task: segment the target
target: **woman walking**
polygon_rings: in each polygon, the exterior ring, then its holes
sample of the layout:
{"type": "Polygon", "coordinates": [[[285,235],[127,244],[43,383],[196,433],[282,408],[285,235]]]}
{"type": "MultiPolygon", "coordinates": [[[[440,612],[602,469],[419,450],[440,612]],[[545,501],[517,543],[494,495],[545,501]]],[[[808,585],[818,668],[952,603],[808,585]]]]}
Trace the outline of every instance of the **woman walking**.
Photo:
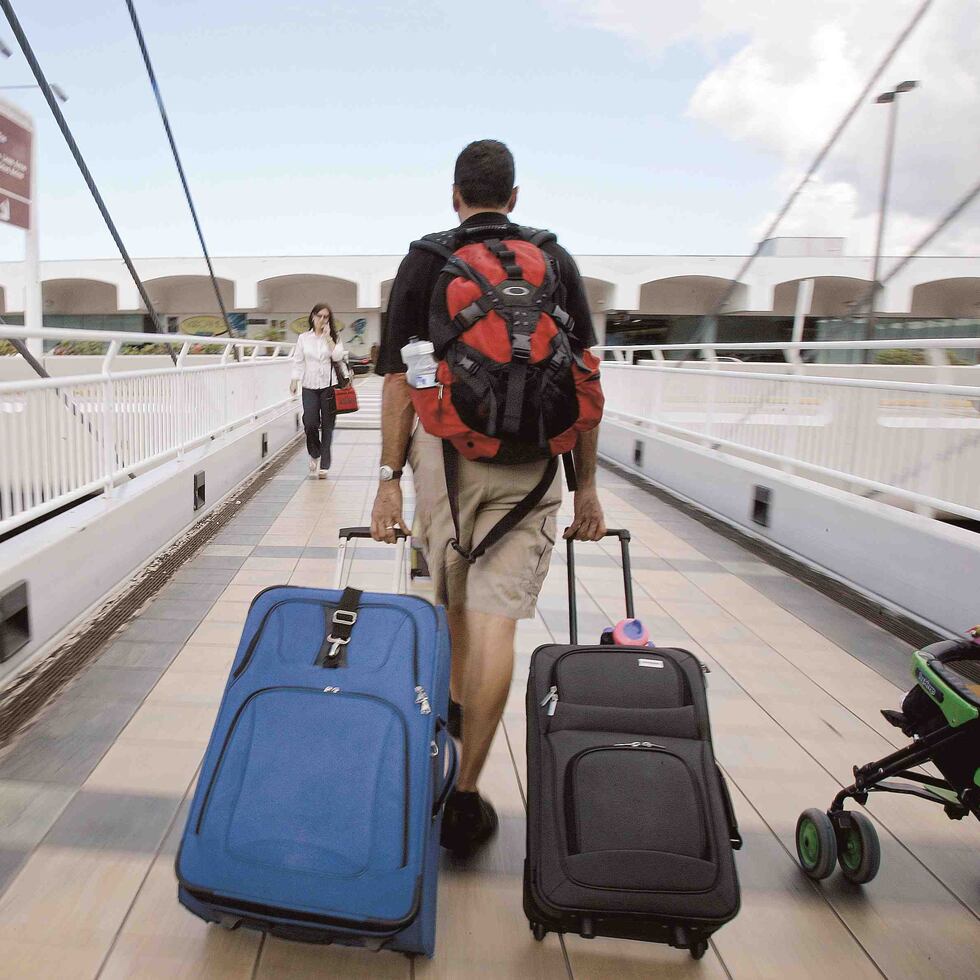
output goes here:
{"type": "Polygon", "coordinates": [[[302,385],[303,420],[309,456],[309,472],[312,477],[324,478],[331,464],[331,443],[336,419],[334,387],[347,383],[342,362],[345,351],[336,331],[332,311],[326,302],[314,305],[309,317],[310,329],[298,337],[293,356],[293,368],[290,389],[295,396],[298,385],[302,385]]]}

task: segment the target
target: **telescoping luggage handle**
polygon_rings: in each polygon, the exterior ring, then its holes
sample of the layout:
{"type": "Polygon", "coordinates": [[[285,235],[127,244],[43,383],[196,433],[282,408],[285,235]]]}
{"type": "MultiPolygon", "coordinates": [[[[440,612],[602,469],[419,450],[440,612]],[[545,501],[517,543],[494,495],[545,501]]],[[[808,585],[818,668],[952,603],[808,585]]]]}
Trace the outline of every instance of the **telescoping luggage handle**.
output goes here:
{"type": "MultiPolygon", "coordinates": [[[[635,618],[629,548],[630,532],[626,529],[608,529],[603,537],[618,537],[620,543],[627,618],[635,618]]],[[[573,539],[567,539],[567,557],[568,597],[570,644],[578,644],[578,631],[574,543],[573,539]]]]}
{"type": "MultiPolygon", "coordinates": [[[[349,568],[345,571],[345,563],[348,544],[351,539],[370,539],[372,536],[370,527],[348,527],[339,529],[338,535],[339,539],[335,578],[335,589],[345,588],[350,572],[349,568]]],[[[406,566],[407,544],[409,536],[404,530],[396,527],[396,560],[392,588],[392,593],[399,594],[407,591],[408,575],[406,566]]]]}

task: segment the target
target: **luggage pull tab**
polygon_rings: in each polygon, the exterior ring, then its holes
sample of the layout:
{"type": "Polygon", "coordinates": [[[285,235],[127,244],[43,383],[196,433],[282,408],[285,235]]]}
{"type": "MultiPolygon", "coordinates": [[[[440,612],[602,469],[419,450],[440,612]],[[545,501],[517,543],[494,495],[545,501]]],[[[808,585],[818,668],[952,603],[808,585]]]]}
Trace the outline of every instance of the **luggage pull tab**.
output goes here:
{"type": "Polygon", "coordinates": [[[552,685],[546,697],[540,703],[541,707],[547,707],[547,715],[552,717],[555,713],[557,705],[559,700],[557,686],[552,685]]]}
{"type": "Polygon", "coordinates": [[[614,743],[614,747],[647,748],[665,749],[665,746],[647,741],[632,741],[634,742],[614,743]]]}
{"type": "Polygon", "coordinates": [[[358,609],[362,591],[348,587],[343,592],[331,619],[328,631],[315,662],[317,666],[336,668],[343,665],[343,650],[350,642],[353,629],[358,619],[358,609]]]}
{"type": "Polygon", "coordinates": [[[427,693],[422,686],[415,686],[415,703],[420,706],[420,713],[423,715],[427,715],[431,713],[431,708],[427,693]]]}
{"type": "Polygon", "coordinates": [[[325,661],[328,666],[336,666],[342,648],[350,642],[350,632],[357,620],[357,613],[338,609],[334,614],[332,621],[335,626],[347,627],[347,635],[336,636],[332,631],[326,640],[330,645],[325,661]]]}

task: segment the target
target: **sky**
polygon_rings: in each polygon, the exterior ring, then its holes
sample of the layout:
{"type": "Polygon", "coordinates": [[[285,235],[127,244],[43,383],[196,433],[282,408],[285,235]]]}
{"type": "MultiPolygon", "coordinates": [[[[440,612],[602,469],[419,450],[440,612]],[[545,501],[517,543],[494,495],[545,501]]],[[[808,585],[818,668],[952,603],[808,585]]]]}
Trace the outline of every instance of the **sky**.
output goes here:
{"type": "MultiPolygon", "coordinates": [[[[469,140],[491,137],[506,141],[516,156],[520,222],[555,229],[561,242],[578,254],[746,254],[922,0],[495,0],[494,4],[439,0],[281,0],[135,0],[210,250],[215,255],[393,254],[422,234],[455,224],[450,198],[454,157],[469,140]]],[[[199,248],[123,0],[81,5],[77,0],[15,0],[14,7],[48,77],[70,95],[64,113],[132,256],[199,255],[199,248]]],[[[915,78],[922,86],[901,98],[885,253],[903,255],[980,177],[980,0],[936,0],[875,91],[915,78]]],[[[874,243],[887,109],[868,100],[776,234],[844,236],[848,255],[868,255],[874,243]]],[[[38,141],[39,222],[42,259],[99,258],[118,254],[39,91],[0,92],[35,117],[38,141]]],[[[927,250],[929,254],[980,254],[980,208],[976,204],[927,250]]],[[[9,27],[0,17],[0,37],[15,53],[0,63],[0,86],[34,81],[9,27]]],[[[0,261],[23,258],[23,233],[0,226],[0,261]]]]}

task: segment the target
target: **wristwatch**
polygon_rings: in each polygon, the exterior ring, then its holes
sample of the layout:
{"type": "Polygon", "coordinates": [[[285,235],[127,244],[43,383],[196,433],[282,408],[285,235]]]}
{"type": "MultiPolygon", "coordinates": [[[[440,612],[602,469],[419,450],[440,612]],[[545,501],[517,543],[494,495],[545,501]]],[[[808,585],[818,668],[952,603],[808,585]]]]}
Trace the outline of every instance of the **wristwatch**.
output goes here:
{"type": "Polygon", "coordinates": [[[382,465],[379,471],[379,482],[388,482],[400,479],[403,471],[401,469],[393,470],[390,466],[382,465]]]}

